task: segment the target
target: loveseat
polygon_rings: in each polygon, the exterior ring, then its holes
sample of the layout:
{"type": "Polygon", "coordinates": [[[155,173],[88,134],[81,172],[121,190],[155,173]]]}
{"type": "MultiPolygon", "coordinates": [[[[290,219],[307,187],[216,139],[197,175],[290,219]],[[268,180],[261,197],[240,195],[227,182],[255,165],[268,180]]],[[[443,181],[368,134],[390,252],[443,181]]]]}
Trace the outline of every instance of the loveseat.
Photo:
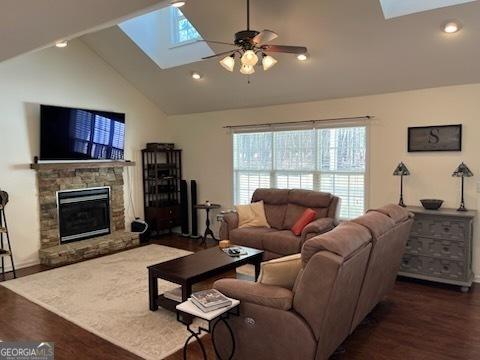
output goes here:
{"type": "Polygon", "coordinates": [[[292,190],[284,189],[257,189],[252,196],[252,202],[263,201],[267,222],[272,227],[250,227],[238,228],[238,213],[229,213],[224,216],[220,230],[220,238],[229,240],[234,244],[264,250],[264,260],[267,260],[284,256],[299,253],[304,242],[313,237],[333,229],[336,224],[340,201],[338,197],[328,193],[296,189],[292,190]],[[290,229],[307,208],[313,209],[317,214],[317,218],[304,228],[300,236],[294,235],[290,229]]]}
{"type": "MultiPolygon", "coordinates": [[[[323,360],[328,358],[372,309],[393,287],[407,239],[413,222],[411,213],[396,205],[389,205],[382,208],[370,211],[365,215],[352,221],[343,222],[331,231],[307,240],[303,245],[301,253],[302,265],[292,289],[284,287],[234,279],[221,279],[214,283],[214,287],[226,295],[240,300],[240,315],[231,317],[228,321],[233,330],[236,342],[234,359],[265,360],[269,359],[284,360],[323,360]]],[[[231,341],[223,324],[219,324],[215,336],[220,353],[224,356],[231,351],[231,341]]]]}

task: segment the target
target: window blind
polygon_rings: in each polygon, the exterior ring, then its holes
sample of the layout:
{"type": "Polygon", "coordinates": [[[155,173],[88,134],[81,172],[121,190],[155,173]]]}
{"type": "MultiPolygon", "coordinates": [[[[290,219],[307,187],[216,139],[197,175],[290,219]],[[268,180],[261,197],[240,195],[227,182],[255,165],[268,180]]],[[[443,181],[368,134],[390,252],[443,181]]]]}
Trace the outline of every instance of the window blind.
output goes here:
{"type": "Polygon", "coordinates": [[[342,200],[340,212],[340,218],[347,219],[362,215],[365,209],[365,196],[366,150],[367,146],[366,125],[324,128],[233,133],[234,173],[234,204],[245,204],[250,202],[253,193],[258,187],[269,188],[295,188],[329,192],[339,196],[342,200]]]}

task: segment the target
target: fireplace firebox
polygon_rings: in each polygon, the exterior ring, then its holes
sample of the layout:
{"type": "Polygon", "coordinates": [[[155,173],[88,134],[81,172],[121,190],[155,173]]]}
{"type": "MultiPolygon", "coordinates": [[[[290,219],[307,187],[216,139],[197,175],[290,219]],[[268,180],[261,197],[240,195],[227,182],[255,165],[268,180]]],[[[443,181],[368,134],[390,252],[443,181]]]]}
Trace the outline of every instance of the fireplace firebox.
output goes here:
{"type": "Polygon", "coordinates": [[[57,199],[60,239],[60,244],[71,242],[104,235],[111,233],[110,220],[110,187],[102,187],[100,188],[92,188],[75,190],[61,191],[57,192],[57,199]]]}

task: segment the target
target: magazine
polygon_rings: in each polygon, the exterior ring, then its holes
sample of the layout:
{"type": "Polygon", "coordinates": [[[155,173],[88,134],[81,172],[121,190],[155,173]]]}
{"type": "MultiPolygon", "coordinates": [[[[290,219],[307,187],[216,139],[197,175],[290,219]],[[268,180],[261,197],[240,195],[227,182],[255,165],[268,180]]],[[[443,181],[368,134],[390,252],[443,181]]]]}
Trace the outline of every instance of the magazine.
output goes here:
{"type": "Polygon", "coordinates": [[[166,292],[163,294],[165,298],[176,301],[177,302],[182,302],[182,288],[180,287],[178,287],[166,292]]]}
{"type": "Polygon", "coordinates": [[[230,306],[232,303],[232,301],[226,297],[216,289],[208,289],[210,290],[205,290],[193,293],[191,296],[191,301],[199,308],[204,312],[208,312],[224,307],[230,306]]]}

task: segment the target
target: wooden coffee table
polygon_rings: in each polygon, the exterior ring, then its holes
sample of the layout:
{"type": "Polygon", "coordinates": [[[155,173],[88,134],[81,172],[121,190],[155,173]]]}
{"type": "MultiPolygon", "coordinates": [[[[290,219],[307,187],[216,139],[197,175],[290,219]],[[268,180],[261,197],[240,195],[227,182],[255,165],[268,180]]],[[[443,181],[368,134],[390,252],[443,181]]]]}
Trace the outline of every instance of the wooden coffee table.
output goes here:
{"type": "Polygon", "coordinates": [[[182,289],[182,302],[186,301],[191,294],[193,284],[224,273],[246,264],[253,264],[255,267],[255,280],[258,276],[260,271],[260,265],[264,251],[246,247],[242,247],[249,254],[236,257],[231,257],[223,252],[219,247],[212,247],[189,255],[153,265],[148,267],[149,279],[149,307],[151,311],[156,311],[159,306],[175,312],[178,302],[164,297],[163,294],[158,295],[158,278],[181,285],[182,289]]]}

